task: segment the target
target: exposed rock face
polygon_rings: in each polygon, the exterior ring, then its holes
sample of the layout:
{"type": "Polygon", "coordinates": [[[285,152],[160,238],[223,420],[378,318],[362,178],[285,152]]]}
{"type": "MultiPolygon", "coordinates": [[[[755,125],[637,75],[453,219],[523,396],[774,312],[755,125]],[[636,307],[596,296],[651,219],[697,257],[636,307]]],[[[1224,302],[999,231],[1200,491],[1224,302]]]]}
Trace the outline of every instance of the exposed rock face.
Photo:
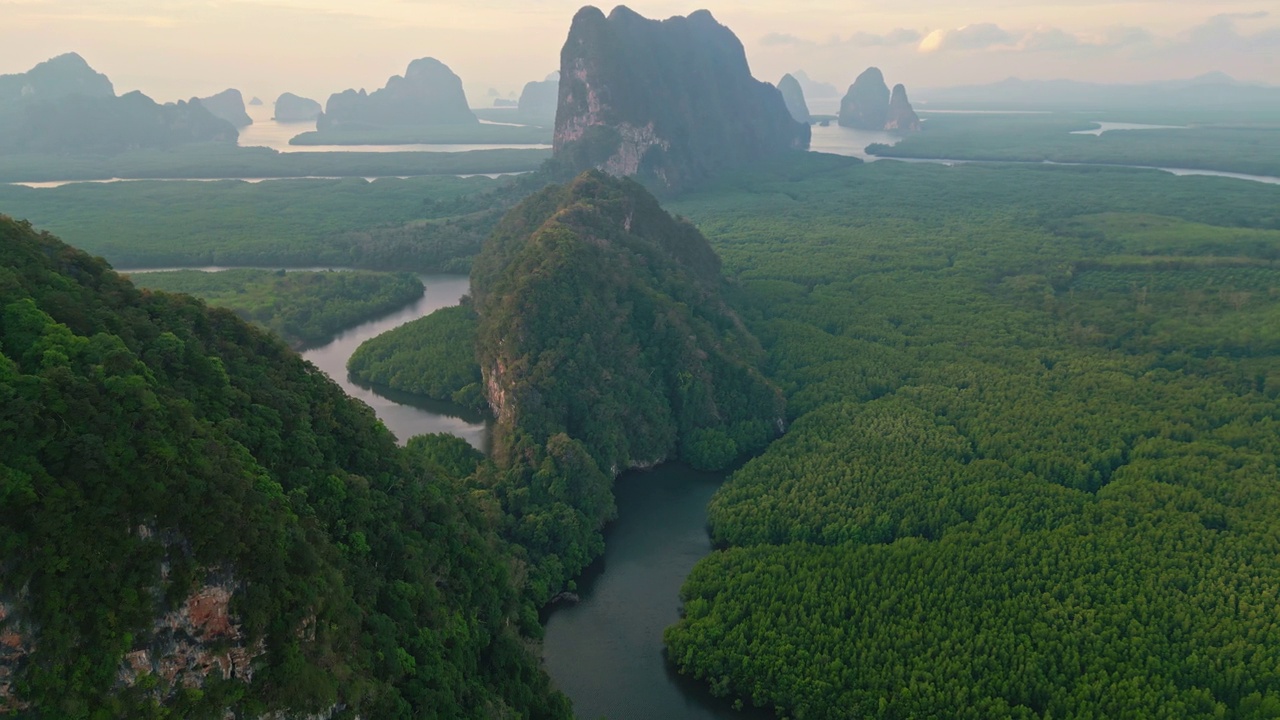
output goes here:
{"type": "Polygon", "coordinates": [[[193,103],[199,103],[215,116],[227,121],[237,128],[243,128],[254,123],[246,111],[242,95],[238,89],[228,89],[209,97],[192,99],[193,103]]]}
{"type": "Polygon", "coordinates": [[[577,12],[561,54],[561,78],[554,137],[554,156],[571,169],[600,168],[613,175],[634,176],[659,189],[676,189],[694,184],[719,172],[781,152],[809,147],[810,127],[793,121],[777,88],[752,78],[742,45],[734,34],[705,11],[661,21],[649,20],[620,5],[608,17],[590,5],[577,12]]]}
{"type": "MultiPolygon", "coordinates": [[[[176,607],[159,616],[150,629],[126,655],[116,673],[115,688],[120,691],[136,687],[139,681],[149,676],[158,680],[149,691],[161,703],[171,700],[180,690],[202,688],[212,680],[233,680],[250,684],[254,678],[253,660],[265,653],[265,644],[260,640],[250,645],[238,620],[231,611],[231,601],[239,585],[230,575],[211,580],[194,591],[176,607]]],[[[0,713],[21,710],[28,706],[16,697],[12,683],[16,673],[20,672],[39,641],[39,630],[24,621],[21,611],[22,600],[0,603],[0,713]]]]}
{"type": "Polygon", "coordinates": [[[905,87],[901,84],[896,85],[891,93],[879,68],[871,67],[858,76],[842,100],[838,121],[841,126],[865,130],[883,130],[912,132],[921,130],[921,122],[907,99],[905,87]]]}
{"type": "Polygon", "coordinates": [[[921,122],[908,100],[904,85],[898,83],[893,89],[888,111],[888,116],[885,127],[886,130],[915,132],[921,130],[921,122]]]}
{"type": "Polygon", "coordinates": [[[318,120],[317,126],[320,130],[346,126],[354,127],[404,126],[472,124],[479,122],[469,108],[460,78],[441,62],[429,57],[415,60],[409,64],[404,76],[392,76],[384,88],[368,93],[351,89],[330,96],[323,113],[318,120]]]}
{"type": "Polygon", "coordinates": [[[542,81],[531,81],[525,85],[518,102],[518,107],[521,118],[531,122],[545,123],[549,125],[554,123],[557,109],[560,74],[556,72],[550,74],[542,81]]]}
{"type": "Polygon", "coordinates": [[[274,111],[275,120],[279,122],[314,122],[322,111],[322,107],[317,101],[287,92],[280,95],[275,102],[274,111]]]}
{"type": "Polygon", "coordinates": [[[804,92],[799,82],[791,74],[787,74],[782,77],[777,86],[779,91],[782,95],[787,108],[793,118],[798,122],[809,123],[811,118],[805,99],[804,92]]]}
{"type": "Polygon", "coordinates": [[[842,126],[866,130],[883,130],[887,124],[890,98],[890,90],[886,84],[882,72],[877,68],[871,67],[857,77],[842,100],[838,122],[842,126]]]}
{"type": "Polygon", "coordinates": [[[265,645],[261,640],[249,646],[243,630],[230,608],[232,597],[239,587],[233,577],[223,576],[200,586],[178,606],[159,618],[152,627],[149,640],[136,646],[126,655],[117,673],[117,683],[120,688],[132,687],[144,676],[151,675],[161,681],[155,688],[157,699],[163,702],[182,688],[200,688],[213,679],[253,682],[253,659],[265,653],[265,645]]]}
{"type": "Polygon", "coordinates": [[[89,97],[115,97],[113,86],[106,76],[93,70],[81,56],[75,53],[67,53],[38,64],[26,73],[0,75],[0,102],[52,100],[70,95],[77,95],[89,97]]]}
{"type": "Polygon", "coordinates": [[[0,601],[0,714],[8,714],[26,709],[29,705],[17,699],[13,691],[13,681],[16,673],[22,670],[34,648],[34,643],[31,632],[16,611],[15,603],[0,601]]]}

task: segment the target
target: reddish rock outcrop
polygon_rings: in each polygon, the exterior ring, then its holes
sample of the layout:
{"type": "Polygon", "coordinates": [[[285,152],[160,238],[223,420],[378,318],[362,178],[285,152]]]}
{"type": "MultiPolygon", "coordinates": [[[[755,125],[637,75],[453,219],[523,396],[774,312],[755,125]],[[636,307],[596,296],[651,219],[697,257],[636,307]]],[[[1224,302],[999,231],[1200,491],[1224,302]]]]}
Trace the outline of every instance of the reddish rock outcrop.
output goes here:
{"type": "Polygon", "coordinates": [[[12,604],[0,601],[0,714],[8,714],[26,709],[27,705],[14,698],[12,685],[15,673],[20,670],[27,658],[34,649],[28,629],[24,627],[12,604]]]}
{"type": "Polygon", "coordinates": [[[236,589],[234,578],[226,577],[203,585],[185,599],[182,604],[157,620],[148,639],[126,656],[118,671],[118,682],[124,686],[134,685],[140,677],[150,674],[162,680],[156,691],[165,697],[179,687],[190,688],[202,687],[211,677],[251,682],[253,678],[253,659],[265,652],[262,643],[248,644],[242,629],[230,611],[230,603],[236,589]]]}
{"type": "MultiPolygon", "coordinates": [[[[265,652],[262,640],[249,644],[241,625],[231,611],[231,601],[239,585],[231,575],[216,576],[193,592],[178,606],[158,617],[148,632],[140,635],[138,644],[124,656],[116,674],[117,686],[122,689],[136,685],[142,677],[153,676],[160,680],[154,691],[158,699],[165,700],[182,688],[201,688],[211,679],[252,681],[254,674],[253,661],[265,652]]],[[[36,648],[40,630],[28,626],[21,617],[20,600],[0,603],[0,715],[22,710],[27,706],[14,697],[14,680],[36,648]]],[[[300,632],[313,633],[313,628],[304,627],[300,632]]]]}

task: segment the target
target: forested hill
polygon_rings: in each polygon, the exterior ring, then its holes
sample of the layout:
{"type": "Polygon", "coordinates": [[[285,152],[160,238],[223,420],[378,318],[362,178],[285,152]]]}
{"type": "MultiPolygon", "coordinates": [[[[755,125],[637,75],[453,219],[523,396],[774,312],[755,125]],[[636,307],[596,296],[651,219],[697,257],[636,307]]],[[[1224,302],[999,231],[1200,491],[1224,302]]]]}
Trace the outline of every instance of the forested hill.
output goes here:
{"type": "Polygon", "coordinates": [[[722,298],[719,259],[693,225],[670,217],[640,184],[589,170],[568,185],[549,188],[531,197],[506,217],[475,262],[471,281],[480,319],[478,351],[490,401],[498,420],[496,452],[502,458],[526,437],[538,443],[561,431],[582,440],[600,467],[612,472],[680,457],[713,470],[729,463],[741,449],[759,448],[778,430],[783,418],[782,396],[754,367],[760,347],[722,298]]]}
{"type": "Polygon", "coordinates": [[[782,395],[756,369],[760,346],[723,299],[718,258],[692,224],[670,217],[638,183],[590,170],[568,184],[538,191],[506,216],[473,264],[472,285],[479,322],[476,343],[488,400],[495,413],[494,460],[507,474],[498,493],[515,522],[513,538],[527,549],[552,586],[578,572],[600,549],[599,528],[613,512],[609,482],[621,470],[680,458],[699,468],[721,469],[742,453],[762,448],[781,428],[784,416],[782,395]]]}
{"type": "Polygon", "coordinates": [[[454,483],[472,468],[431,458],[461,456],[446,438],[417,439],[401,451],[368,407],[347,398],[336,385],[267,333],[188,297],[141,291],[98,260],[0,215],[0,624],[0,713],[63,718],[257,717],[280,710],[283,717],[496,717],[569,718],[568,701],[553,691],[514,628],[530,615],[510,583],[508,562],[482,508],[454,483]]]}

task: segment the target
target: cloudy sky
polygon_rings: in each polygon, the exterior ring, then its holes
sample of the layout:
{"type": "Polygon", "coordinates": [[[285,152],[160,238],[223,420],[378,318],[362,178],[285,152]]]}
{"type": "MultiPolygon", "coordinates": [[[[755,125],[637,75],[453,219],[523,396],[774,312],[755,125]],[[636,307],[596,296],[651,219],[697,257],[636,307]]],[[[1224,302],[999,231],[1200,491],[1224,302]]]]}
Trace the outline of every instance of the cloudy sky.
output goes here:
{"type": "MultiPolygon", "coordinates": [[[[75,50],[112,79],[119,93],[137,88],[163,101],[235,87],[268,100],[286,89],[321,99],[348,87],[377,88],[416,57],[437,56],[462,77],[473,105],[486,105],[490,87],[505,95],[555,69],[569,21],[581,2],[557,0],[0,0],[0,73],[19,72],[50,56],[75,50]]],[[[771,81],[796,68],[843,88],[867,65],[880,65],[889,80],[918,88],[994,81],[1010,76],[1120,82],[1183,78],[1219,70],[1248,81],[1280,83],[1280,5],[1274,0],[973,0],[959,4],[951,0],[703,0],[694,4],[664,0],[639,0],[628,5],[648,17],[665,17],[707,7],[742,39],[756,77],[771,81]]]]}

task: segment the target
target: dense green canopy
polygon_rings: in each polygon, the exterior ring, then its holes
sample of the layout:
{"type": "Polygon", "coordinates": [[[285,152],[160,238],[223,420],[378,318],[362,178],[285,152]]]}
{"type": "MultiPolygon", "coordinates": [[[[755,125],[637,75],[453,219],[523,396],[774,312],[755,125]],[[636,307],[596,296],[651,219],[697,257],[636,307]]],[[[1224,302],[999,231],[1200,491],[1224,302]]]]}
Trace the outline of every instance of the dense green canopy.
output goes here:
{"type": "Polygon", "coordinates": [[[788,434],[736,473],[710,503],[710,529],[723,549],[698,564],[683,590],[686,617],[665,635],[672,661],[714,689],[795,718],[1277,717],[1280,712],[1280,441],[1280,269],[1275,187],[1149,172],[1064,168],[851,165],[815,158],[727,182],[676,205],[700,223],[746,291],[744,315],[769,354],[768,371],[786,390],[794,422],[788,434]]]}
{"type": "Polygon", "coordinates": [[[244,318],[270,329],[294,346],[316,345],[327,341],[340,331],[408,304],[423,295],[423,284],[410,273],[336,272],[291,272],[284,270],[230,269],[217,272],[187,270],[135,273],[130,276],[134,283],[142,287],[192,295],[214,305],[231,309],[244,318]]]}
{"type": "Polygon", "coordinates": [[[348,399],[336,385],[271,336],[224,310],[211,309],[188,297],[141,291],[98,261],[22,224],[0,216],[0,544],[5,570],[0,577],[0,599],[9,605],[6,627],[25,637],[30,651],[13,680],[17,695],[47,717],[220,717],[225,706],[254,717],[275,709],[312,712],[335,706],[364,717],[569,717],[566,699],[553,692],[514,628],[530,612],[511,583],[508,561],[482,503],[456,483],[475,466],[455,439],[422,438],[402,452],[368,407],[348,399]],[[260,646],[252,682],[209,680],[199,690],[171,687],[153,675],[125,690],[116,683],[125,653],[142,648],[164,655],[152,623],[208,581],[228,578],[235,589],[231,609],[252,654],[260,646]]]}
{"type": "Polygon", "coordinates": [[[352,376],[361,382],[383,386],[440,400],[448,400],[479,410],[485,406],[480,369],[475,359],[475,344],[477,321],[473,308],[467,304],[444,308],[371,339],[362,344],[348,361],[348,368],[352,376]]]}
{"type": "Polygon", "coordinates": [[[601,552],[600,528],[613,514],[611,478],[624,469],[680,458],[697,467],[721,469],[741,454],[761,449],[782,427],[782,396],[754,367],[761,355],[758,344],[724,300],[718,259],[695,227],[669,216],[640,184],[590,171],[564,186],[553,186],[533,195],[505,217],[473,265],[472,285],[478,317],[477,348],[487,398],[496,415],[493,477],[488,479],[509,515],[509,535],[530,553],[535,597],[544,598],[601,552]]]}

